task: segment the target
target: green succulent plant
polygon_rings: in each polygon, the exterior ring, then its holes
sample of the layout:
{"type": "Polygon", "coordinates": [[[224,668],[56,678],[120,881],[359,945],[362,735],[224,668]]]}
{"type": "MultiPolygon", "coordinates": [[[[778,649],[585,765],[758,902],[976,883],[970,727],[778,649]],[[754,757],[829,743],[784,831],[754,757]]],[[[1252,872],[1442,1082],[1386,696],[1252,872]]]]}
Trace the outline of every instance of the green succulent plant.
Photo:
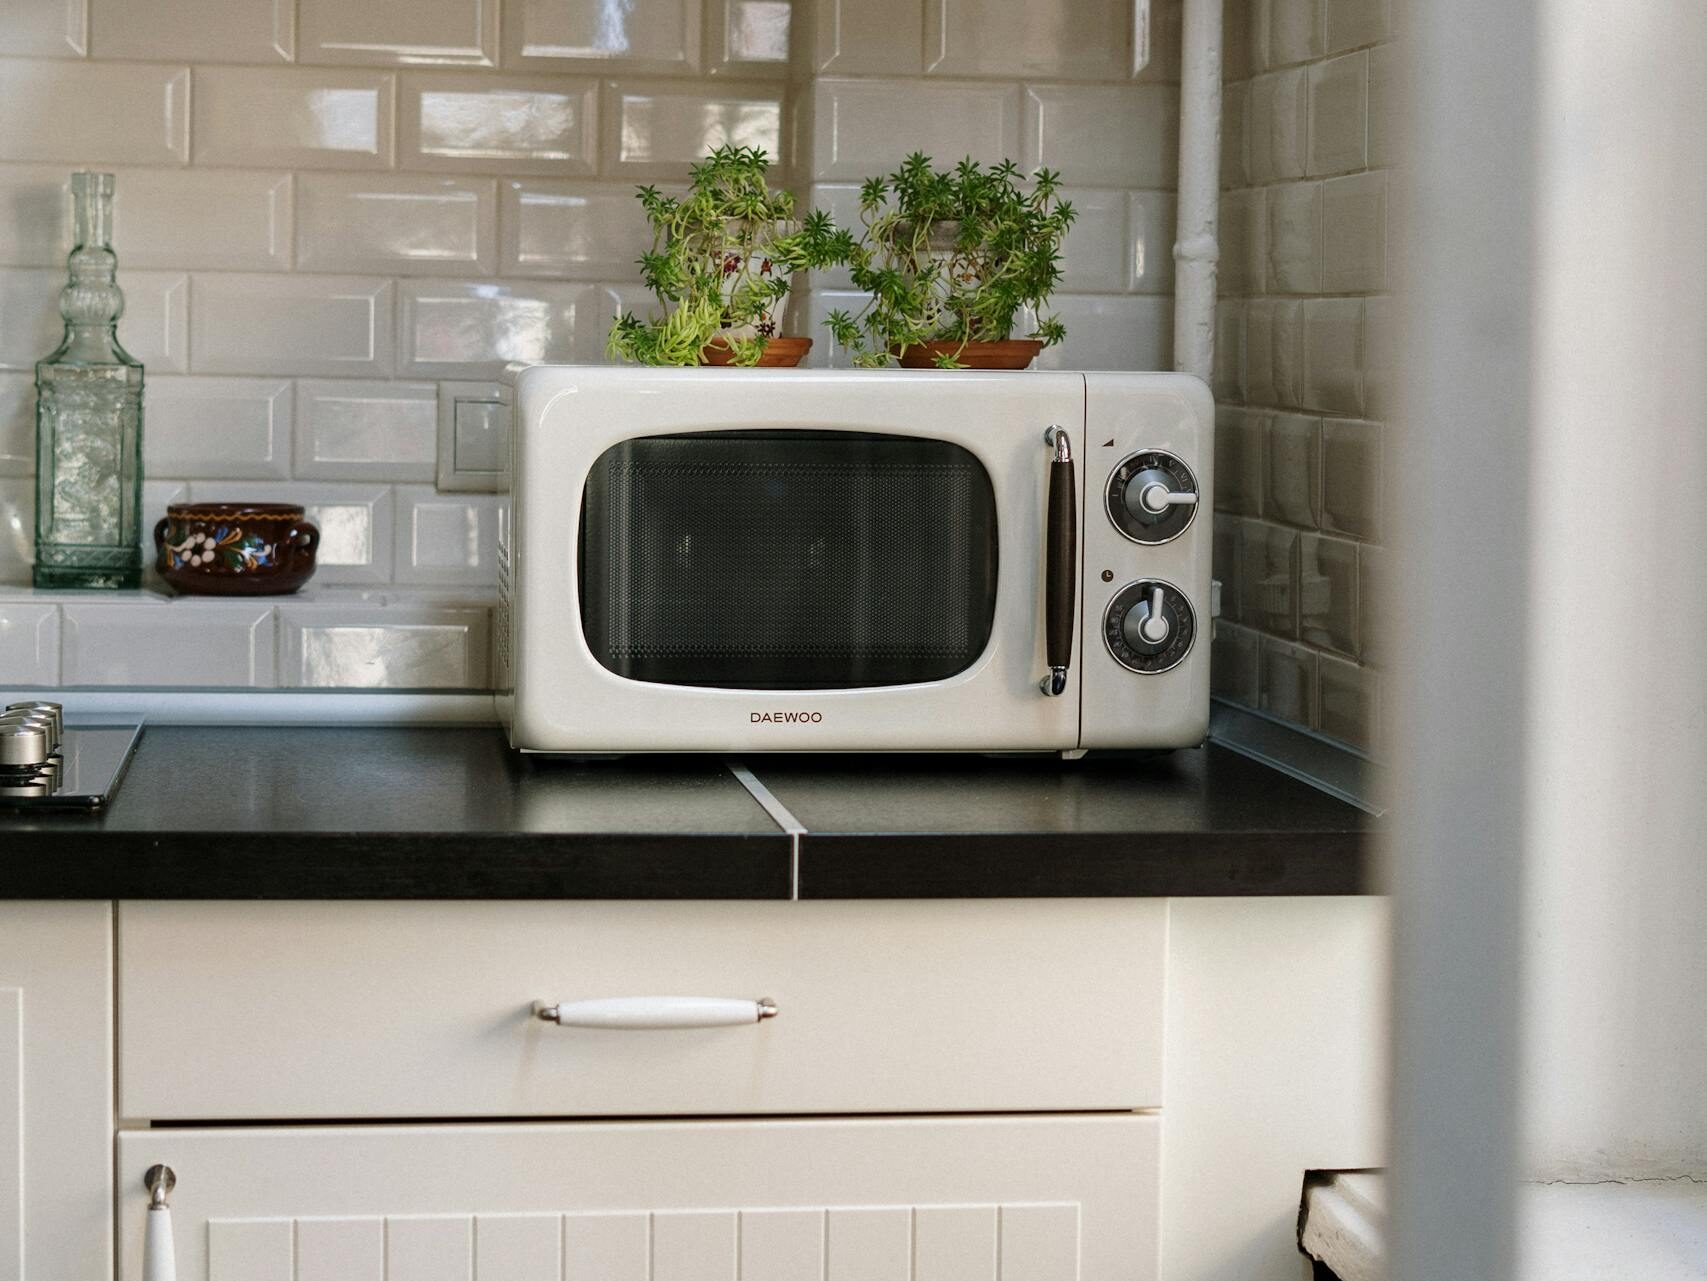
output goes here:
{"type": "Polygon", "coordinates": [[[862,237],[847,252],[853,284],[871,297],[856,316],[838,308],[825,319],[836,341],[862,366],[880,366],[908,347],[933,341],[959,344],[955,352],[938,354],[936,364],[954,369],[967,342],[1006,341],[1022,308],[1037,310],[1040,320],[1030,336],[1050,346],[1064,339],[1065,327],[1056,316],[1042,317],[1042,309],[1059,280],[1061,243],[1076,215],[1072,204],[1059,198],[1060,175],[1044,167],[1026,179],[1011,160],[986,168],[967,157],[949,171],[935,170],[929,157],[915,151],[892,175],[867,179],[861,187],[862,237]]]}
{"type": "Polygon", "coordinates": [[[826,213],[815,211],[796,223],[792,194],[768,187],[768,159],[761,148],[725,145],[692,168],[688,193],[680,197],[665,195],[651,185],[636,190],[653,234],[652,248],[638,260],[643,282],[657,297],[663,314],[644,321],[627,311],[615,321],[606,346],[613,357],[649,365],[698,365],[704,348],[726,330],[749,330],[751,335],[724,335],[737,365],[755,365],[775,328],[772,317],[797,271],[839,263],[854,246],[850,232],[837,229],[826,213]]]}

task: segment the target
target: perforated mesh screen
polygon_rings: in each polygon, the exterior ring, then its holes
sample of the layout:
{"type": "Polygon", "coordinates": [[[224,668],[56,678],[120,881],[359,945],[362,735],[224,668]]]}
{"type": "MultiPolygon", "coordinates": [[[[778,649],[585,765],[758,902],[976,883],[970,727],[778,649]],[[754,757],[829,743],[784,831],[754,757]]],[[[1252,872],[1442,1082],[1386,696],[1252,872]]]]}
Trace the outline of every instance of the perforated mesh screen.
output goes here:
{"type": "Polygon", "coordinates": [[[986,469],[966,450],[943,441],[838,432],[770,431],[663,436],[634,439],[608,450],[594,465],[584,495],[580,562],[582,620],[589,646],[602,665],[624,677],[651,682],[751,689],[812,689],[870,687],[943,679],[969,667],[989,642],[996,593],[997,541],[994,495],[986,469]]]}

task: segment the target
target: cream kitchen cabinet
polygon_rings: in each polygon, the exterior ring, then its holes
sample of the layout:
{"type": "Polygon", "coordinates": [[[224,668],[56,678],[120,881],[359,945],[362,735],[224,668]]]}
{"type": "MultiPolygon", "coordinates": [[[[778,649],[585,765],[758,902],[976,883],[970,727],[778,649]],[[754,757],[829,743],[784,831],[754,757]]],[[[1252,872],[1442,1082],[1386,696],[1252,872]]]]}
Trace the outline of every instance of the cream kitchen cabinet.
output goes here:
{"type": "Polygon", "coordinates": [[[111,1208],[104,1190],[111,1177],[113,1117],[111,904],[18,902],[0,903],[0,1281],[83,1281],[112,1275],[111,1208]]]}

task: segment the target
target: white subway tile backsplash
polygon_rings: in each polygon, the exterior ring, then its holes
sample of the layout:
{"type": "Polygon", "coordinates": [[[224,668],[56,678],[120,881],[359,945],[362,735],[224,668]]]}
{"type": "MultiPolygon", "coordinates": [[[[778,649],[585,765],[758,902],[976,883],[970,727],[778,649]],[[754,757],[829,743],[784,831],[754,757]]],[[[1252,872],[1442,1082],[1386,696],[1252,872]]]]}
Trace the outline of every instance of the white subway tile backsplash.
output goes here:
{"type": "Polygon", "coordinates": [[[17,600],[0,600],[0,687],[57,685],[60,678],[60,611],[56,604],[17,600]]]}
{"type": "Polygon", "coordinates": [[[501,77],[477,73],[421,73],[403,75],[398,103],[398,150],[404,168],[485,172],[534,173],[558,176],[593,173],[597,162],[597,82],[557,76],[501,77]]]}
{"type": "Polygon", "coordinates": [[[17,477],[0,479],[0,584],[28,583],[34,558],[34,504],[35,482],[33,478],[17,477]]]}
{"type": "Polygon", "coordinates": [[[1389,0],[1326,0],[1326,50],[1332,53],[1377,43],[1388,39],[1390,32],[1389,0]]]}
{"type": "Polygon", "coordinates": [[[195,161],[198,165],[324,168],[387,168],[393,161],[394,76],[380,71],[198,67],[195,73],[194,111],[195,161]]]}
{"type": "Polygon", "coordinates": [[[1266,213],[1265,192],[1261,189],[1247,189],[1224,193],[1221,200],[1219,225],[1221,237],[1218,288],[1222,295],[1239,295],[1262,292],[1265,280],[1266,242],[1266,213]]]}
{"type": "Polygon", "coordinates": [[[814,74],[919,76],[923,70],[921,41],[926,0],[795,0],[795,18],[804,30],[795,37],[802,45],[804,65],[814,74]]]}
{"type": "Polygon", "coordinates": [[[1368,54],[1358,52],[1315,65],[1309,71],[1310,109],[1308,171],[1314,177],[1364,168],[1367,162],[1368,106],[1368,54]]]}
{"type": "Polygon", "coordinates": [[[70,167],[65,165],[0,165],[0,264],[15,266],[63,265],[71,248],[71,224],[70,167]]]}
{"type": "Polygon", "coordinates": [[[1064,292],[1126,292],[1130,287],[1135,261],[1151,247],[1128,243],[1128,192],[1066,188],[1061,195],[1073,205],[1077,216],[1063,241],[1061,256],[1062,279],[1058,288],[1064,292]]]}
{"type": "Polygon", "coordinates": [[[70,156],[83,165],[142,164],[177,165],[188,161],[190,73],[185,67],[136,64],[90,64],[67,61],[0,58],[0,160],[61,161],[70,156]]]}
{"type": "Polygon", "coordinates": [[[267,379],[190,377],[159,377],[146,379],[145,390],[144,473],[193,479],[281,479],[289,474],[292,385],[287,380],[267,379]]]}
{"type": "Polygon", "coordinates": [[[785,170],[790,162],[783,125],[782,86],[772,82],[743,83],[713,79],[704,81],[611,81],[605,86],[604,173],[640,177],[686,177],[688,168],[718,146],[728,144],[758,148],[770,156],[773,166],[785,170]]]}
{"type": "Polygon", "coordinates": [[[1175,269],[1173,251],[1177,230],[1177,199],[1173,192],[1138,191],[1130,193],[1128,199],[1128,271],[1130,287],[1139,293],[1171,295],[1174,289],[1175,269]]]}
{"type": "Polygon", "coordinates": [[[1062,319],[1068,331],[1064,342],[1041,352],[1035,366],[1044,369],[1166,370],[1172,367],[1172,297],[1057,295],[1045,311],[1062,319]]]}
{"type": "Polygon", "coordinates": [[[280,684],[285,687],[348,688],[482,689],[490,686],[490,610],[482,607],[306,605],[281,610],[280,684]]]}
{"type": "Polygon", "coordinates": [[[1263,0],[1268,12],[1267,66],[1279,66],[1302,62],[1322,56],[1325,50],[1324,0],[1263,0]]]}
{"type": "Polygon", "coordinates": [[[444,64],[495,66],[498,59],[499,0],[338,0],[299,0],[300,62],[314,64],[444,64]]]}
{"type": "Polygon", "coordinates": [[[1275,393],[1272,403],[1283,406],[1300,406],[1305,404],[1304,304],[1297,300],[1275,301],[1272,309],[1270,354],[1275,393]]]}
{"type": "Polygon", "coordinates": [[[570,361],[576,357],[576,331],[592,316],[596,327],[610,323],[596,288],[576,285],[434,281],[405,281],[400,285],[398,339],[401,373],[419,377],[493,377],[506,361],[570,361]]]}
{"type": "Polygon", "coordinates": [[[366,277],[254,275],[196,275],[192,311],[195,372],[293,375],[384,376],[391,372],[393,345],[391,281],[366,277]]]}
{"type": "Polygon", "coordinates": [[[437,447],[437,387],[434,383],[325,380],[301,380],[297,385],[293,472],[297,477],[328,480],[430,480],[435,474],[437,447]]]}
{"type": "Polygon", "coordinates": [[[789,0],[707,0],[707,25],[709,56],[707,71],[714,74],[745,75],[785,75],[791,54],[792,5],[789,0]]]}
{"type": "Polygon", "coordinates": [[[1222,113],[1221,186],[1225,189],[1238,188],[1255,179],[1250,178],[1248,146],[1250,84],[1245,81],[1226,84],[1223,88],[1222,113]]]}
{"type": "Polygon", "coordinates": [[[157,267],[263,271],[289,269],[292,238],[291,176],[277,172],[120,169],[115,174],[113,244],[120,261],[122,286],[125,267],[157,267]]]}
{"type": "Polygon", "coordinates": [[[1242,384],[1245,403],[1256,406],[1272,406],[1281,403],[1277,388],[1274,355],[1276,303],[1267,299],[1253,299],[1246,305],[1246,345],[1242,384]]]}
{"type": "Polygon", "coordinates": [[[1070,79],[1119,80],[1131,76],[1133,6],[1129,0],[926,0],[924,38],[926,69],[930,73],[977,76],[1049,76],[1070,79]]]}
{"type": "MultiPolygon", "coordinates": [[[[943,166],[967,156],[986,164],[1020,155],[1020,94],[1012,87],[990,83],[820,79],[813,84],[813,178],[851,182],[893,171],[910,152],[923,151],[943,166]]],[[[1071,170],[1063,174],[1068,182],[1081,185],[1134,186],[1141,184],[1103,177],[1104,171],[1071,170]]]]}
{"type": "Polygon", "coordinates": [[[35,394],[32,374],[21,372],[0,373],[0,477],[31,475],[34,470],[34,428],[35,394]]]}
{"type": "Polygon", "coordinates": [[[1383,170],[1329,180],[1323,186],[1323,235],[1324,241],[1323,286],[1326,291],[1338,293],[1376,292],[1386,285],[1387,213],[1387,175],[1383,170]]]}
{"type": "Polygon", "coordinates": [[[651,231],[636,200],[633,185],[560,182],[538,179],[505,180],[500,188],[501,271],[505,276],[556,277],[609,280],[638,275],[637,258],[651,247],[651,231]]]}
{"type": "MultiPolygon", "coordinates": [[[[1058,171],[1069,185],[1171,189],[1177,177],[1179,117],[1177,88],[1165,85],[1144,84],[1129,86],[1032,85],[1025,91],[1021,162],[1028,171],[1042,166],[1058,171]]],[[[958,158],[958,154],[943,149],[942,159],[958,158]]]]}
{"type": "Polygon", "coordinates": [[[1393,45],[1387,44],[1368,51],[1368,163],[1376,168],[1396,164],[1396,141],[1399,135],[1398,106],[1398,64],[1393,45]]]}
{"type": "Polygon", "coordinates": [[[424,274],[496,272],[497,201],[495,180],[392,174],[305,173],[298,178],[298,267],[313,271],[424,274]]]}
{"type": "Polygon", "coordinates": [[[275,681],[275,641],[272,604],[240,600],[214,602],[175,600],[159,608],[138,608],[133,603],[96,604],[69,602],[62,606],[62,680],[69,686],[168,686],[273,688],[275,681]]]}
{"type": "Polygon", "coordinates": [[[1267,228],[1266,243],[1268,289],[1274,293],[1315,293],[1321,289],[1321,185],[1314,181],[1271,188],[1266,193],[1267,228]]]}
{"type": "Polygon", "coordinates": [[[190,486],[190,501],[290,502],[303,505],[308,519],[318,526],[322,537],[316,555],[317,570],[312,581],[315,586],[385,582],[391,580],[394,495],[390,486],[365,484],[196,482],[190,486]]]}
{"type": "Polygon", "coordinates": [[[1372,297],[1365,300],[1363,349],[1365,412],[1376,419],[1390,419],[1395,409],[1398,358],[1396,328],[1397,318],[1392,298],[1386,297],[1372,297]]]}
{"type": "Polygon", "coordinates": [[[395,581],[411,583],[492,587],[496,582],[496,550],[500,510],[505,500],[495,495],[439,494],[430,486],[398,486],[394,554],[395,581]]]}
{"type": "Polygon", "coordinates": [[[1216,309],[1215,345],[1211,378],[1211,386],[1217,401],[1228,402],[1237,400],[1241,391],[1246,341],[1246,317],[1243,305],[1235,302],[1223,304],[1216,309]]]}
{"type": "Polygon", "coordinates": [[[0,55],[71,58],[84,57],[88,46],[87,0],[9,0],[0,29],[0,55]]]}
{"type": "Polygon", "coordinates": [[[92,32],[91,55],[96,58],[178,60],[202,62],[267,63],[291,62],[295,56],[295,0],[89,0],[92,32]]]}
{"type": "Polygon", "coordinates": [[[1311,409],[1357,416],[1364,412],[1361,363],[1363,304],[1359,299],[1312,299],[1304,302],[1305,402],[1311,409]]]}
{"type": "Polygon", "coordinates": [[[1247,151],[1250,181],[1256,185],[1304,177],[1307,164],[1310,77],[1308,69],[1300,66],[1260,76],[1249,82],[1247,151]]]}
{"type": "Polygon", "coordinates": [[[507,65],[531,69],[616,67],[648,73],[694,72],[699,67],[701,7],[699,0],[549,0],[506,0],[505,43],[507,65]]]}

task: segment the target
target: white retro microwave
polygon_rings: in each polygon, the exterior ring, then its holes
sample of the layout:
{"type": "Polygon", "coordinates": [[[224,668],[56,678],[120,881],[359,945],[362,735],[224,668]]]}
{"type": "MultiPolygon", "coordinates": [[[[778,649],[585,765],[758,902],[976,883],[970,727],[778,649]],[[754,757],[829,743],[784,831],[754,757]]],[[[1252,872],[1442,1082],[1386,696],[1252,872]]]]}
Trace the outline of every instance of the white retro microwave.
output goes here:
{"type": "Polygon", "coordinates": [[[1082,751],[1198,745],[1208,726],[1213,403],[1206,387],[1191,376],[1158,373],[671,369],[531,366],[507,374],[513,408],[511,508],[500,539],[500,598],[494,641],[499,710],[518,750],[587,755],[672,751],[1082,751]]]}

